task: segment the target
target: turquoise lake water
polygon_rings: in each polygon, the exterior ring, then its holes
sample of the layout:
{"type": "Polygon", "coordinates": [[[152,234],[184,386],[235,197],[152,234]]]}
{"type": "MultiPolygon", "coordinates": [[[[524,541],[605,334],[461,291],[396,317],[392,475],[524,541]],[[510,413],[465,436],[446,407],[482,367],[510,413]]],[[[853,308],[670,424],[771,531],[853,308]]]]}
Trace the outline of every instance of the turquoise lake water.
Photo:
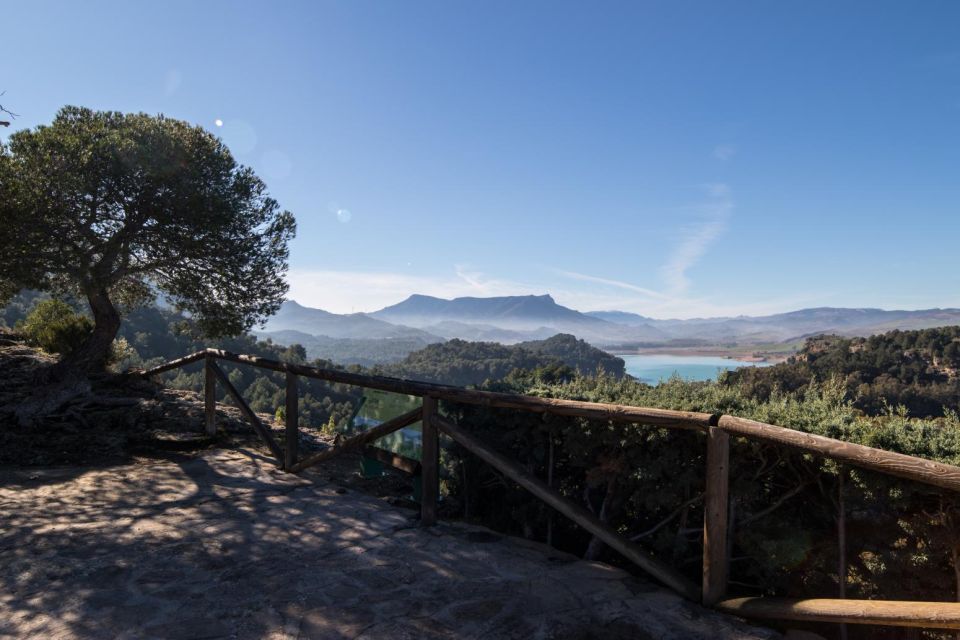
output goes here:
{"type": "Polygon", "coordinates": [[[716,379],[721,371],[730,370],[746,366],[769,366],[769,363],[755,363],[713,356],[690,356],[663,354],[651,355],[632,355],[616,354],[625,361],[627,373],[649,384],[655,384],[668,379],[676,372],[683,379],[699,381],[716,379]]]}

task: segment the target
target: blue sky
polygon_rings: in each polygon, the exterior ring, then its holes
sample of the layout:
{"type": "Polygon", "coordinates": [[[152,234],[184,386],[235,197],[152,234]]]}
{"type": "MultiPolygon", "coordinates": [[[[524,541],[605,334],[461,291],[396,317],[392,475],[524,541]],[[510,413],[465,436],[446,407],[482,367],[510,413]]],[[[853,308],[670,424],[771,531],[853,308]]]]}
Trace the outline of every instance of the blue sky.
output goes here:
{"type": "Polygon", "coordinates": [[[4,2],[2,102],[19,114],[14,129],[49,122],[62,104],[163,114],[203,125],[221,135],[242,163],[253,166],[300,225],[291,253],[291,296],[306,304],[340,312],[373,310],[417,292],[448,297],[552,293],[559,302],[584,310],[616,308],[662,317],[771,313],[809,306],[960,307],[960,4],[953,2],[522,2],[304,2],[62,3],[4,2]]]}

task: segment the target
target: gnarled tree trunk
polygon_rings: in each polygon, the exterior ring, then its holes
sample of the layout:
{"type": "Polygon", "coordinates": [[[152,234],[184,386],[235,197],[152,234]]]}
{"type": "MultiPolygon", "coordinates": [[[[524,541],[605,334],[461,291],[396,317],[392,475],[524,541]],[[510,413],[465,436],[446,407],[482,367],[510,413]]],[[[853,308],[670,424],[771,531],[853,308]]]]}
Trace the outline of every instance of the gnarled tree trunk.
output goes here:
{"type": "Polygon", "coordinates": [[[88,338],[74,351],[65,357],[57,366],[58,377],[62,377],[69,372],[92,373],[101,371],[106,367],[110,354],[112,344],[121,325],[121,316],[111,301],[106,289],[100,288],[85,292],[94,321],[94,329],[88,338]]]}

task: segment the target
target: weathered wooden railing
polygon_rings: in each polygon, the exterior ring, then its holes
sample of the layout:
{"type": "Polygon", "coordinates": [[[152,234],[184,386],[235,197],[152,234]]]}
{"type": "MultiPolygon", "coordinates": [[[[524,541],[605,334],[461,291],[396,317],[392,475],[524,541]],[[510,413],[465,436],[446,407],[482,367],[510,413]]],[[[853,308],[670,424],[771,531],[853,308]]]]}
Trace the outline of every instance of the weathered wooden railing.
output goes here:
{"type": "Polygon", "coordinates": [[[960,629],[960,603],[830,599],[792,599],[765,597],[725,599],[728,571],[727,542],[729,439],[731,435],[771,442],[886,474],[960,492],[960,467],[944,464],[732,416],[545,398],[500,393],[292,364],[208,348],[141,373],[147,377],[200,361],[205,363],[205,409],[207,433],[215,434],[215,384],[218,379],[284,469],[295,473],[349,450],[357,450],[379,438],[422,420],[422,480],[421,525],[436,524],[439,489],[439,436],[441,432],[607,544],[656,579],[687,598],[747,618],[890,625],[895,626],[960,629]],[[439,416],[438,400],[461,403],[704,432],[707,445],[702,584],[698,586],[623,536],[591,513],[472,435],[469,431],[439,416]],[[297,376],[422,397],[422,406],[343,441],[332,448],[298,459],[298,409],[297,376]],[[286,374],[285,449],[281,448],[215,362],[219,360],[249,365],[286,374]]]}

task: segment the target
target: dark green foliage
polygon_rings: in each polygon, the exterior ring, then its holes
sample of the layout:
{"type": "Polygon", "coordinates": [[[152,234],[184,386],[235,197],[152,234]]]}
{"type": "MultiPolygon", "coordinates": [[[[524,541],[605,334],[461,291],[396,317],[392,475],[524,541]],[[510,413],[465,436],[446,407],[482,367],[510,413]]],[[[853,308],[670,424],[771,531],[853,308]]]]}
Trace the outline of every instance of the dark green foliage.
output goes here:
{"type": "Polygon", "coordinates": [[[118,308],[135,306],[151,299],[157,290],[190,315],[196,326],[210,336],[236,335],[277,310],[287,289],[283,279],[288,254],[287,245],[295,230],[294,218],[267,195],[265,184],[249,169],[238,165],[221,141],[201,128],[168,118],[64,107],[51,125],[12,134],[8,146],[0,146],[0,249],[5,267],[0,275],[0,298],[6,298],[25,287],[78,294],[89,303],[95,328],[83,345],[72,353],[74,367],[93,370],[103,365],[121,321],[118,308]]]}
{"type": "Polygon", "coordinates": [[[78,348],[88,337],[93,329],[93,322],[87,317],[78,313],[68,304],[59,300],[45,300],[38,303],[22,322],[16,324],[16,328],[26,339],[29,344],[39,347],[48,353],[68,354],[78,348]]]}
{"type": "Polygon", "coordinates": [[[532,368],[549,363],[552,359],[524,349],[490,342],[471,342],[455,339],[444,343],[433,344],[410,354],[401,362],[382,368],[388,375],[461,386],[477,384],[489,379],[498,379],[517,368],[532,368]]]}
{"type": "Polygon", "coordinates": [[[856,407],[872,414],[880,413],[888,406],[904,405],[912,416],[944,416],[944,409],[960,410],[960,327],[955,326],[913,331],[895,331],[866,338],[847,338],[824,336],[809,339],[801,352],[784,363],[767,368],[746,368],[725,374],[723,384],[743,388],[748,395],[761,399],[769,398],[776,389],[792,392],[801,391],[813,382],[839,378],[856,407]]]}
{"type": "Polygon", "coordinates": [[[625,376],[623,360],[610,355],[570,335],[559,334],[546,340],[522,343],[510,346],[492,342],[470,342],[458,339],[431,345],[410,354],[399,363],[382,367],[382,371],[390,375],[427,381],[465,386],[503,378],[515,370],[530,370],[561,365],[569,368],[569,374],[579,371],[585,374],[594,374],[601,370],[617,377],[625,376]]]}
{"type": "Polygon", "coordinates": [[[544,355],[550,356],[567,365],[584,375],[593,375],[601,372],[620,379],[626,375],[624,360],[595,347],[583,340],[569,334],[558,334],[545,340],[522,342],[516,346],[544,355]]]}

